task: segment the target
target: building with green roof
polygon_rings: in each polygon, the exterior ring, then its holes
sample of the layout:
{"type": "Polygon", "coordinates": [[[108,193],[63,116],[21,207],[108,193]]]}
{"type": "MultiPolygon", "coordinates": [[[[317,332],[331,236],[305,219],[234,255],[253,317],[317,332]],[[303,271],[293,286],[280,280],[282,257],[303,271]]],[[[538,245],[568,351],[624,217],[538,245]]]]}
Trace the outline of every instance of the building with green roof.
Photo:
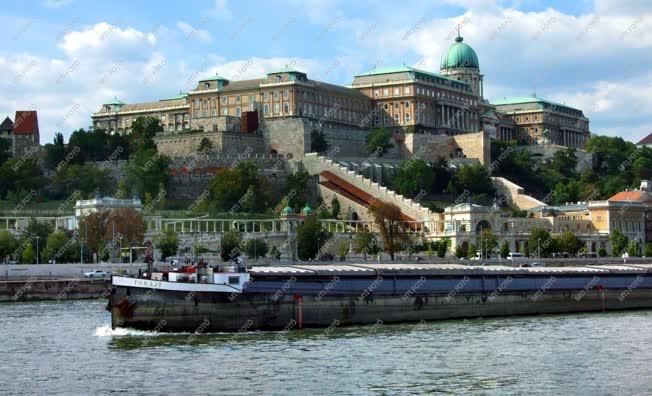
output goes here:
{"type": "Polygon", "coordinates": [[[505,98],[492,101],[497,110],[509,116],[517,126],[521,140],[531,144],[550,145],[568,147],[579,149],[583,148],[590,135],[588,118],[584,114],[582,110],[550,100],[539,98],[534,94],[530,96],[505,98]]]}

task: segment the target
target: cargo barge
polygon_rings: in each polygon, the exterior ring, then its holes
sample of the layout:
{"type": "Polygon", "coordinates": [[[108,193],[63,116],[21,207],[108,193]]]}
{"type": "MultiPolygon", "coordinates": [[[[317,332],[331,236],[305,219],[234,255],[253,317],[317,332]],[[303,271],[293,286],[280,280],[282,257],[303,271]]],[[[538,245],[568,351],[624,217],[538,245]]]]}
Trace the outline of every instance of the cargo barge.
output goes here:
{"type": "Polygon", "coordinates": [[[259,330],[282,330],[321,327],[465,318],[652,308],[652,264],[518,268],[503,266],[481,266],[421,264],[398,264],[296,265],[242,269],[226,268],[217,269],[203,268],[194,273],[154,272],[149,279],[113,276],[112,289],[107,309],[111,312],[112,326],[172,332],[237,332],[259,330]]]}

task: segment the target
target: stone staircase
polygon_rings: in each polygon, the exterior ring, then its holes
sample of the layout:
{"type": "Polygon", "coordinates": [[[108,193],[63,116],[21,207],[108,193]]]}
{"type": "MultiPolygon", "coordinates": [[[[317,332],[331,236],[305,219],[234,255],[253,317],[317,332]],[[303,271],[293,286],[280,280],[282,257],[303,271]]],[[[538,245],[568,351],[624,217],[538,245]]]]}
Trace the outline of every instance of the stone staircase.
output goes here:
{"type": "Polygon", "coordinates": [[[521,210],[529,210],[535,207],[542,206],[546,206],[545,202],[540,201],[535,198],[525,194],[524,189],[520,186],[502,177],[491,177],[492,181],[498,195],[504,196],[509,204],[521,210]]]}
{"type": "Polygon", "coordinates": [[[313,175],[318,175],[324,172],[329,172],[358,188],[364,191],[376,199],[397,205],[403,214],[412,218],[417,221],[431,221],[434,217],[434,213],[417,202],[401,195],[371,180],[356,172],[345,167],[330,159],[320,156],[316,153],[308,153],[302,160],[303,166],[307,172],[313,175]]]}

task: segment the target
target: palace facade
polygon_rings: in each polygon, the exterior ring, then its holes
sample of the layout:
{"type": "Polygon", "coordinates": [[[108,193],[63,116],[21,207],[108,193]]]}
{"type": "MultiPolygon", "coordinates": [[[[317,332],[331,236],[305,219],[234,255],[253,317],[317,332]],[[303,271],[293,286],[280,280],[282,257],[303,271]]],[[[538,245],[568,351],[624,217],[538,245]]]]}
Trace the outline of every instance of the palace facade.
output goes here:
{"type": "Polygon", "coordinates": [[[506,99],[491,103],[484,98],[484,77],[481,73],[477,53],[458,36],[442,57],[439,74],[407,66],[380,68],[356,75],[349,86],[340,86],[310,79],[306,73],[287,67],[283,70],[270,72],[264,78],[233,81],[218,75],[201,79],[193,90],[153,102],[127,104],[116,98],[102,105],[101,109],[92,115],[93,127],[104,129],[112,133],[129,133],[133,120],[142,115],[159,118],[166,133],[178,133],[191,130],[208,132],[239,131],[241,121],[247,113],[256,115],[256,126],[259,121],[288,118],[297,118],[338,124],[348,128],[363,130],[378,127],[390,129],[399,134],[409,132],[453,135],[483,131],[493,138],[506,140],[515,139],[531,144],[548,144],[566,147],[582,148],[589,135],[589,121],[580,110],[550,101],[534,97],[506,99]]]}

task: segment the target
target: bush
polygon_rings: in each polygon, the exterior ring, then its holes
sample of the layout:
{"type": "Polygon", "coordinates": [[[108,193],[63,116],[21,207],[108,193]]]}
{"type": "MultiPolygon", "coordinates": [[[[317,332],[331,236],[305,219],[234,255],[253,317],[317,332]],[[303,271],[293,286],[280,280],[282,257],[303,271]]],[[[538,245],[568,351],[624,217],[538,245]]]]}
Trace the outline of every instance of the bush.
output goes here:
{"type": "Polygon", "coordinates": [[[224,234],[222,239],[221,254],[222,261],[226,262],[234,260],[240,256],[241,252],[241,246],[242,238],[240,233],[235,231],[229,231],[224,234]]]}
{"type": "Polygon", "coordinates": [[[265,257],[268,251],[268,246],[266,242],[262,239],[249,239],[245,244],[245,251],[248,257],[251,258],[256,259],[261,257],[265,257]]]}

